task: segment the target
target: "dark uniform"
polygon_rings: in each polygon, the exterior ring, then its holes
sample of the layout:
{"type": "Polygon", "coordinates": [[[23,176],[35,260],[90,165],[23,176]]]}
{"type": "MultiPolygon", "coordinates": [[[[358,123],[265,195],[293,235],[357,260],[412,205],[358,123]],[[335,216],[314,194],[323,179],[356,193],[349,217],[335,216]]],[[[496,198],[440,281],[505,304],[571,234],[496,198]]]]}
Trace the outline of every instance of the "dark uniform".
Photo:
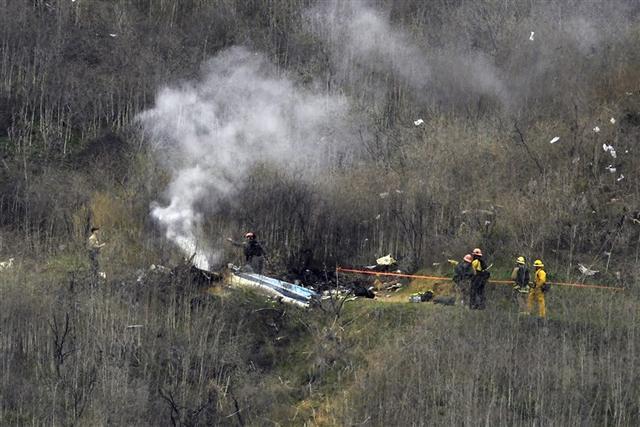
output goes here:
{"type": "Polygon", "coordinates": [[[265,253],[262,247],[258,241],[253,239],[243,243],[244,249],[244,253],[247,264],[251,266],[252,270],[257,273],[261,274],[263,269],[264,263],[264,257],[265,253]]]}
{"type": "Polygon", "coordinates": [[[490,275],[489,271],[487,269],[486,263],[482,257],[475,254],[472,264],[475,274],[471,282],[470,309],[484,309],[486,304],[485,291],[485,287],[490,275]]]}
{"type": "Polygon", "coordinates": [[[459,297],[462,304],[469,304],[470,289],[470,285],[471,281],[474,276],[474,271],[472,265],[468,262],[464,261],[456,265],[454,272],[453,280],[455,285],[456,292],[459,297]]]}

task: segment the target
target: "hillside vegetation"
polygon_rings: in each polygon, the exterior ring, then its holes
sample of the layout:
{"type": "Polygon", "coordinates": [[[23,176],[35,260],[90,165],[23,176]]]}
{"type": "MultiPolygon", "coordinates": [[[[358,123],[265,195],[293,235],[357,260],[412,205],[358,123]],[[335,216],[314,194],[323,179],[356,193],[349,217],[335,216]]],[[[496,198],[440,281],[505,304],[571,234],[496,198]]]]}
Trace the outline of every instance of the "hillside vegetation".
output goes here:
{"type": "Polygon", "coordinates": [[[476,1],[150,0],[0,0],[0,261],[15,260],[0,275],[0,425],[569,425],[636,425],[640,422],[638,332],[640,257],[640,51],[640,6],[633,0],[533,2],[476,1]],[[326,280],[335,266],[371,264],[377,257],[393,253],[403,271],[451,274],[445,263],[481,246],[497,276],[505,276],[516,255],[543,259],[551,280],[584,281],[579,263],[599,272],[589,281],[626,288],[624,293],[587,289],[553,289],[548,300],[549,322],[517,316],[505,288],[491,288],[488,311],[472,312],[456,307],[359,300],[308,311],[272,303],[249,292],[209,292],[195,284],[183,262],[198,250],[212,271],[242,258],[224,239],[255,230],[269,253],[268,274],[294,278],[307,268],[326,280]],[[99,257],[106,279],[91,279],[86,243],[90,228],[98,225],[106,244],[99,257]],[[172,276],[149,270],[152,264],[175,268],[172,276]]]}

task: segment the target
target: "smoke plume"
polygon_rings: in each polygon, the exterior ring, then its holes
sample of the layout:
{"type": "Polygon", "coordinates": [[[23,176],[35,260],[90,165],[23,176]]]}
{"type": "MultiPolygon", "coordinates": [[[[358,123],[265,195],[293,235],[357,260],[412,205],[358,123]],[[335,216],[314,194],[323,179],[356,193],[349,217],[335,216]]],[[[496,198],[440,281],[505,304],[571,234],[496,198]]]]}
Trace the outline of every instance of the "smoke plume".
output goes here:
{"type": "Polygon", "coordinates": [[[166,192],[167,202],[156,202],[151,208],[151,214],[166,231],[166,237],[177,245],[187,257],[195,254],[194,263],[204,270],[220,259],[220,249],[202,237],[201,227],[203,216],[215,214],[215,205],[221,198],[235,195],[251,168],[259,162],[269,162],[290,169],[302,168],[306,170],[321,157],[320,153],[330,149],[333,139],[326,137],[328,128],[339,128],[345,107],[343,98],[329,97],[298,87],[285,76],[277,76],[275,69],[261,54],[251,52],[244,48],[236,47],[223,52],[207,63],[201,80],[162,89],[157,96],[155,107],[141,114],[139,118],[161,161],[171,173],[171,182],[166,192]]]}

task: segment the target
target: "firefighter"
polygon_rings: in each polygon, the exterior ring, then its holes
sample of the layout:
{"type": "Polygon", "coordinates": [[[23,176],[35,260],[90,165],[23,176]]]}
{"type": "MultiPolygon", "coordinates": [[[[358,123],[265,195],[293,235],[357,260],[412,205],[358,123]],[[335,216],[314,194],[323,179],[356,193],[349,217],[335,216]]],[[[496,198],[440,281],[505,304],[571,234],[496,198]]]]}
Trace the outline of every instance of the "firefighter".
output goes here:
{"type": "Polygon", "coordinates": [[[471,281],[470,308],[473,309],[484,309],[486,301],[485,298],[485,287],[490,275],[485,262],[480,248],[475,248],[472,253],[473,260],[471,264],[474,272],[474,276],[471,281]]]}
{"type": "Polygon", "coordinates": [[[516,265],[513,270],[511,276],[511,280],[513,280],[513,298],[518,308],[522,312],[524,312],[526,299],[524,296],[529,293],[529,286],[530,276],[528,267],[526,265],[526,260],[522,255],[516,258],[516,265]]]}
{"type": "Polygon", "coordinates": [[[535,273],[533,286],[529,291],[527,307],[528,309],[528,314],[532,312],[534,303],[537,301],[538,305],[539,318],[546,318],[546,310],[544,293],[549,290],[549,284],[546,283],[546,273],[544,270],[544,265],[541,260],[537,259],[534,263],[535,273]]]}
{"type": "Polygon", "coordinates": [[[230,238],[226,239],[235,246],[242,247],[245,257],[246,262],[255,273],[261,274],[263,269],[264,263],[265,252],[261,245],[256,238],[256,234],[252,232],[247,232],[245,235],[245,242],[237,242],[230,238]]]}
{"type": "Polygon", "coordinates": [[[87,246],[91,269],[91,273],[93,278],[97,278],[99,274],[100,265],[99,260],[99,256],[101,249],[106,245],[100,241],[99,234],[99,227],[93,227],[90,229],[91,233],[88,239],[87,246]]]}
{"type": "Polygon", "coordinates": [[[468,254],[463,257],[463,261],[455,266],[453,279],[456,293],[461,305],[469,304],[470,285],[471,281],[474,276],[474,271],[472,265],[473,258],[471,254],[468,254]]]}

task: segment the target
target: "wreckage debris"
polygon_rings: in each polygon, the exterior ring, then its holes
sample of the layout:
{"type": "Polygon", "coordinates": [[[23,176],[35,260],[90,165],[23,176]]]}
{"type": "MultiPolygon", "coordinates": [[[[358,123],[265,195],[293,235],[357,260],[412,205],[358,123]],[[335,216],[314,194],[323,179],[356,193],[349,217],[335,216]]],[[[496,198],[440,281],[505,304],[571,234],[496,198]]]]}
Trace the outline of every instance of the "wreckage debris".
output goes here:
{"type": "Polygon", "coordinates": [[[580,272],[582,274],[586,276],[593,276],[600,272],[599,271],[593,270],[590,269],[581,264],[578,264],[578,269],[580,272]]]}
{"type": "Polygon", "coordinates": [[[550,140],[550,144],[553,144],[560,140],[561,139],[557,136],[555,137],[554,138],[550,140]]]}
{"type": "Polygon", "coordinates": [[[15,258],[11,257],[13,258],[10,258],[6,261],[0,262],[0,271],[4,271],[9,269],[12,268],[15,258]]]}

